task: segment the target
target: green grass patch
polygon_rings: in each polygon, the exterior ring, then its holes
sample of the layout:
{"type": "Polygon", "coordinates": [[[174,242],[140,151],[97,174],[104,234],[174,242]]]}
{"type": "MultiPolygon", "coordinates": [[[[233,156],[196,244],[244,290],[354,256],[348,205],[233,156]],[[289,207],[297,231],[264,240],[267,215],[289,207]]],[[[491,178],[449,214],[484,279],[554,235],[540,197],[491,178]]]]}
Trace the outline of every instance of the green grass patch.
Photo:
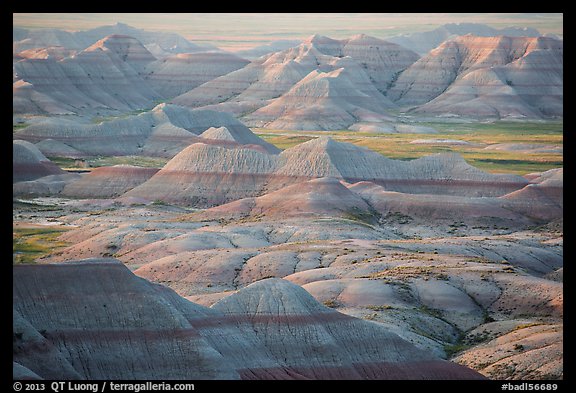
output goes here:
{"type": "Polygon", "coordinates": [[[282,135],[267,134],[258,134],[261,138],[270,143],[283,150],[308,141],[315,138],[314,137],[306,136],[288,135],[290,136],[282,135]]]}
{"type": "Polygon", "coordinates": [[[340,303],[335,300],[331,299],[329,299],[323,302],[324,307],[325,306],[331,308],[338,308],[340,305],[340,303]]]}
{"type": "Polygon", "coordinates": [[[414,124],[432,127],[438,130],[438,134],[394,134],[359,132],[347,130],[321,131],[296,131],[261,129],[252,130],[259,136],[281,149],[286,149],[320,136],[329,136],[338,141],[350,143],[370,149],[392,159],[410,160],[438,153],[458,153],[470,164],[490,173],[510,173],[522,175],[533,172],[539,172],[563,166],[563,153],[528,153],[521,151],[485,150],[488,145],[507,143],[539,144],[544,145],[563,146],[563,121],[537,122],[499,122],[490,123],[423,122],[414,124]],[[410,143],[416,139],[454,139],[471,143],[467,145],[417,144],[410,143]]]}
{"type": "Polygon", "coordinates": [[[377,221],[378,213],[374,211],[373,213],[363,211],[358,208],[354,207],[349,210],[342,213],[342,217],[349,220],[356,221],[362,223],[373,224],[377,221]]]}
{"type": "Polygon", "coordinates": [[[35,203],[31,201],[21,200],[13,200],[13,209],[16,210],[16,209],[24,211],[31,212],[58,211],[62,208],[56,205],[41,204],[35,203]]]}
{"type": "Polygon", "coordinates": [[[464,351],[472,347],[472,345],[460,343],[456,344],[444,345],[444,350],[448,359],[450,359],[459,353],[464,351]]]}
{"type": "Polygon", "coordinates": [[[127,113],[115,115],[108,115],[96,116],[92,117],[91,122],[95,124],[98,124],[104,122],[116,120],[125,118],[143,113],[148,111],[151,109],[142,109],[138,110],[135,110],[127,113]]]}
{"type": "Polygon", "coordinates": [[[16,123],[18,124],[13,124],[13,133],[18,131],[29,126],[31,124],[25,123],[16,123]]]}
{"type": "Polygon", "coordinates": [[[169,159],[161,157],[130,156],[110,156],[108,157],[100,157],[88,160],[89,165],[92,167],[97,167],[119,165],[130,165],[142,167],[159,168],[163,167],[167,163],[169,159]]]}
{"type": "Polygon", "coordinates": [[[64,232],[68,230],[60,227],[29,228],[17,227],[13,229],[13,264],[20,264],[34,263],[36,259],[42,257],[66,247],[69,243],[58,240],[58,237],[64,232]]]}
{"type": "Polygon", "coordinates": [[[80,163],[81,161],[73,158],[61,157],[48,157],[51,161],[62,169],[86,169],[80,163]]]}
{"type": "Polygon", "coordinates": [[[151,168],[161,168],[168,162],[168,158],[156,157],[134,156],[107,156],[103,157],[98,157],[82,160],[64,157],[48,157],[51,161],[61,168],[70,170],[71,169],[76,170],[76,169],[89,171],[92,168],[107,166],[122,165],[128,165],[151,168]]]}
{"type": "Polygon", "coordinates": [[[374,311],[384,311],[394,309],[394,307],[390,305],[384,304],[386,305],[370,305],[366,306],[366,308],[374,311]]]}

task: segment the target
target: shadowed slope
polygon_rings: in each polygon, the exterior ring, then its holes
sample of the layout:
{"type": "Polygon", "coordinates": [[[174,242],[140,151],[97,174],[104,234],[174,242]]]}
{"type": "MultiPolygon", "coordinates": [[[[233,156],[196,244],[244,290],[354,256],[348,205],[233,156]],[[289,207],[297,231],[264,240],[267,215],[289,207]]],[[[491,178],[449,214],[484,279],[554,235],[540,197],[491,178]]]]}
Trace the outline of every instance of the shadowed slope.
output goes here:
{"type": "Polygon", "coordinates": [[[361,198],[349,190],[338,180],[334,178],[324,177],[292,185],[256,198],[246,198],[212,208],[200,213],[194,214],[195,218],[210,219],[231,219],[249,216],[254,217],[266,217],[267,219],[309,216],[337,216],[375,222],[374,210],[361,198]]]}
{"type": "Polygon", "coordinates": [[[85,198],[103,198],[116,197],[143,183],[155,174],[159,170],[156,168],[148,168],[125,165],[115,165],[115,166],[95,168],[89,173],[85,175],[80,179],[67,185],[62,191],[62,196],[69,196],[85,198]]]}
{"type": "Polygon", "coordinates": [[[35,145],[29,142],[21,140],[13,140],[13,183],[22,181],[31,180],[50,175],[61,174],[66,173],[45,157],[35,145]]]}
{"type": "Polygon", "coordinates": [[[509,203],[510,209],[538,219],[549,220],[563,217],[563,168],[546,171],[532,179],[531,183],[519,190],[509,193],[501,198],[509,203]]]}
{"type": "Polygon", "coordinates": [[[266,348],[277,358],[284,359],[284,367],[256,370],[239,370],[244,379],[283,379],[286,372],[298,379],[475,379],[479,376],[469,369],[457,368],[453,364],[436,359],[378,325],[347,316],[320,305],[310,294],[300,287],[281,279],[266,279],[252,284],[214,304],[212,308],[237,317],[242,324],[256,331],[264,337],[266,348]],[[273,340],[278,334],[283,340],[273,340]]]}
{"type": "Polygon", "coordinates": [[[186,301],[170,290],[136,277],[120,263],[113,260],[100,259],[49,265],[20,265],[14,267],[13,303],[15,312],[14,337],[14,365],[16,374],[25,368],[35,375],[49,379],[272,379],[480,379],[480,375],[470,369],[438,359],[418,349],[380,326],[335,312],[320,305],[302,288],[281,280],[267,280],[258,282],[221,301],[212,310],[186,301]]]}

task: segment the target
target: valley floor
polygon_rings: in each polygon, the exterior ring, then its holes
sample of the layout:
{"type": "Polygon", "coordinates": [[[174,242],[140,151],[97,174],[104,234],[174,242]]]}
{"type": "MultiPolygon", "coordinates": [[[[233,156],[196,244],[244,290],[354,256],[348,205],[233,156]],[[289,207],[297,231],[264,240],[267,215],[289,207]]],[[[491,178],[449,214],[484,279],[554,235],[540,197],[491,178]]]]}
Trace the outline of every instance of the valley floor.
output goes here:
{"type": "Polygon", "coordinates": [[[393,213],[372,224],[361,217],[336,217],[324,216],[278,219],[254,216],[233,220],[211,220],[202,216],[203,212],[162,203],[134,203],[118,200],[79,200],[55,198],[14,200],[13,210],[14,230],[14,263],[29,263],[44,264],[89,258],[116,258],[139,276],[167,286],[194,303],[210,306],[252,283],[271,277],[282,278],[302,287],[321,303],[342,313],[386,326],[393,333],[436,356],[468,366],[493,379],[555,379],[563,377],[562,339],[563,335],[563,239],[562,218],[542,227],[513,229],[494,223],[470,225],[463,221],[428,222],[393,213]]]}

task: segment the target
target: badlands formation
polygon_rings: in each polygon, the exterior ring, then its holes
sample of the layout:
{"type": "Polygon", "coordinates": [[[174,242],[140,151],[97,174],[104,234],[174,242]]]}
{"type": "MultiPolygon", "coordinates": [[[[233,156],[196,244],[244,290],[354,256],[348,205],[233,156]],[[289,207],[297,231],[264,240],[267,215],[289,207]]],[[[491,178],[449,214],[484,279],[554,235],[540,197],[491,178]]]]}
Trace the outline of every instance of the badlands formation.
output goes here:
{"type": "Polygon", "coordinates": [[[169,289],[138,278],[119,262],[112,259],[94,259],[41,266],[17,266],[14,270],[14,366],[18,377],[31,375],[45,379],[336,379],[482,379],[481,375],[466,367],[445,361],[417,348],[382,326],[345,315],[321,305],[300,287],[280,279],[269,279],[253,284],[208,308],[186,301],[169,289]],[[104,316],[93,312],[95,307],[101,308],[104,316]]]}
{"type": "Polygon", "coordinates": [[[514,117],[531,118],[561,116],[563,112],[563,42],[554,38],[540,37],[535,38],[521,37],[477,37],[469,35],[447,41],[425,55],[403,72],[389,92],[389,97],[399,105],[418,105],[416,111],[421,113],[452,114],[475,117],[496,118],[514,117]]]}
{"type": "Polygon", "coordinates": [[[539,119],[562,118],[562,40],[531,34],[496,36],[478,26],[452,25],[430,39],[414,50],[363,34],[342,41],[316,35],[304,41],[274,43],[243,57],[194,44],[175,34],[148,32],[120,24],[77,33],[14,29],[13,238],[13,374],[16,379],[438,379],[563,379],[563,168],[523,174],[492,173],[477,168],[449,149],[462,146],[496,154],[562,154],[562,144],[499,142],[486,146],[451,137],[427,138],[415,134],[438,132],[430,123],[420,124],[416,119],[539,119]],[[310,132],[306,141],[282,150],[256,135],[248,126],[296,130],[364,131],[385,139],[388,133],[414,133],[410,148],[443,151],[412,160],[392,159],[367,148],[310,132]],[[37,251],[34,263],[17,263],[17,255],[37,251]],[[458,35],[473,28],[486,34],[458,35]],[[98,159],[112,164],[89,168],[98,159]]]}
{"type": "Polygon", "coordinates": [[[562,116],[563,40],[552,37],[536,36],[535,31],[507,29],[497,31],[486,26],[447,25],[436,37],[437,45],[420,54],[395,43],[361,34],[341,40],[315,35],[299,43],[271,44],[262,56],[248,61],[234,54],[199,47],[177,36],[156,37],[151,33],[120,24],[83,34],[51,31],[44,38],[28,31],[29,36],[13,44],[13,114],[77,114],[88,117],[151,109],[160,101],[169,101],[179,105],[230,112],[249,126],[301,130],[329,130],[346,129],[363,131],[420,132],[417,125],[399,121],[397,115],[405,112],[457,116],[468,118],[557,118],[562,116]]]}
{"type": "MultiPolygon", "coordinates": [[[[28,287],[24,278],[15,279],[15,298],[34,302],[36,310],[15,305],[21,331],[14,370],[45,378],[60,376],[88,378],[138,378],[142,369],[154,378],[279,379],[414,379],[477,378],[470,368],[490,378],[517,379],[562,378],[562,345],[548,346],[562,339],[562,264],[563,170],[559,169],[525,176],[493,175],[478,170],[452,154],[407,161],[390,160],[368,150],[321,137],[276,154],[243,147],[193,143],[160,169],[116,166],[99,168],[67,183],[63,190],[48,195],[101,199],[57,199],[57,205],[47,199],[48,210],[32,201],[17,210],[17,219],[24,223],[39,219],[60,223],[67,229],[58,239],[68,245],[28,266],[15,266],[15,274],[37,277],[28,287]],[[148,281],[136,281],[147,287],[157,282],[184,310],[169,312],[188,315],[172,335],[163,334],[154,319],[167,310],[131,316],[139,308],[118,300],[126,297],[116,291],[135,280],[134,274],[148,281]],[[135,331],[110,318],[93,324],[80,318],[66,327],[47,323],[47,315],[60,315],[59,322],[76,312],[55,301],[64,282],[66,290],[106,294],[89,309],[102,302],[105,314],[142,323],[135,331]],[[150,353],[189,346],[177,353],[191,351],[202,359],[200,369],[183,368],[186,359],[162,356],[161,366],[151,366],[150,353]],[[47,340],[57,371],[33,368],[38,356],[48,356],[29,349],[29,340],[47,340]],[[148,353],[137,360],[139,366],[127,369],[111,364],[92,364],[94,358],[115,353],[115,358],[133,362],[132,353],[148,353]],[[120,282],[105,290],[86,288],[81,271],[96,268],[89,285],[102,285],[94,277],[116,277],[120,282]],[[455,355],[453,359],[468,369],[441,362],[455,355]],[[141,349],[122,351],[128,340],[141,349]],[[222,348],[222,334],[235,338],[222,348]],[[67,275],[59,280],[50,269],[67,275]],[[205,314],[201,321],[191,307],[205,314]],[[77,346],[95,348],[81,353],[77,346]],[[121,307],[116,313],[107,308],[121,307]]],[[[230,134],[214,126],[205,132],[212,137],[230,134]]],[[[144,297],[163,305],[157,294],[144,297]]],[[[73,298],[82,299],[88,295],[74,292],[73,298]]],[[[78,307],[88,307],[81,299],[78,307]]]]}

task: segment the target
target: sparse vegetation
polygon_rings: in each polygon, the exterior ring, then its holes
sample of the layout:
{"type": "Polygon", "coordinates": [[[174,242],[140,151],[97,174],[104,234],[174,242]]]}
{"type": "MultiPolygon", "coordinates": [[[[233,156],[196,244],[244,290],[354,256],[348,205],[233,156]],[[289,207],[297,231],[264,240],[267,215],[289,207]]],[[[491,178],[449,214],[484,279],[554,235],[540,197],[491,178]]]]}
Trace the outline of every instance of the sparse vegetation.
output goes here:
{"type": "Polygon", "coordinates": [[[327,307],[332,308],[336,308],[340,306],[340,303],[333,299],[330,299],[323,302],[323,304],[327,307]]]}
{"type": "Polygon", "coordinates": [[[408,224],[413,221],[412,217],[399,212],[391,212],[382,218],[386,221],[389,221],[400,224],[408,224]]]}
{"type": "Polygon", "coordinates": [[[13,227],[13,264],[19,264],[34,263],[36,259],[40,258],[65,247],[68,243],[58,240],[58,237],[67,230],[61,227],[29,228],[13,227]]]}
{"type": "MultiPolygon", "coordinates": [[[[148,111],[150,109],[138,109],[140,110],[135,110],[130,112],[114,115],[100,115],[98,114],[91,119],[92,123],[97,124],[104,122],[121,119],[126,118],[130,116],[137,115],[148,111]]],[[[159,104],[162,101],[158,101],[159,104]]]]}
{"type": "Polygon", "coordinates": [[[29,126],[30,124],[24,122],[22,123],[13,124],[13,131],[14,133],[20,130],[29,126]]]}
{"type": "Polygon", "coordinates": [[[474,346],[488,341],[492,339],[494,337],[487,331],[483,331],[485,332],[480,332],[476,334],[472,334],[463,339],[461,345],[472,346],[474,346]]]}
{"type": "Polygon", "coordinates": [[[342,217],[349,220],[356,221],[363,223],[367,223],[369,224],[374,223],[378,215],[375,211],[374,213],[365,212],[357,208],[354,208],[350,210],[343,213],[342,217]]]}
{"type": "Polygon", "coordinates": [[[462,343],[458,342],[460,343],[446,345],[444,346],[444,350],[448,359],[452,358],[457,354],[471,348],[471,345],[462,343]]]}
{"type": "Polygon", "coordinates": [[[540,324],[542,323],[536,322],[532,323],[521,324],[515,327],[511,332],[516,331],[530,327],[542,325],[540,324]]]}
{"type": "Polygon", "coordinates": [[[443,317],[441,311],[437,309],[429,307],[425,305],[421,305],[418,309],[418,310],[436,318],[444,320],[443,319],[443,317]]]}
{"type": "Polygon", "coordinates": [[[514,344],[514,350],[521,351],[523,351],[525,349],[523,345],[521,344],[514,344]]]}
{"type": "Polygon", "coordinates": [[[369,305],[365,307],[373,311],[382,311],[394,309],[394,307],[386,304],[387,305],[369,305]]]}
{"type": "Polygon", "coordinates": [[[58,157],[50,156],[49,159],[55,164],[61,168],[67,170],[84,170],[88,171],[92,168],[107,166],[122,165],[129,165],[150,168],[160,168],[164,166],[168,160],[167,158],[157,157],[135,156],[105,156],[81,159],[70,158],[66,157],[58,157]]]}
{"type": "Polygon", "coordinates": [[[161,157],[132,156],[131,156],[108,156],[104,157],[99,157],[92,159],[88,160],[89,165],[92,167],[110,166],[117,165],[130,165],[142,167],[156,168],[160,168],[164,166],[169,159],[161,157]]]}
{"type": "Polygon", "coordinates": [[[259,136],[281,149],[285,149],[307,141],[317,136],[328,135],[337,140],[369,148],[390,158],[408,160],[443,152],[455,152],[461,154],[467,162],[483,170],[494,173],[513,173],[521,175],[556,168],[563,166],[563,153],[543,153],[531,154],[520,151],[484,150],[487,145],[503,143],[525,143],[530,144],[563,145],[563,121],[533,122],[512,122],[500,121],[491,123],[472,123],[432,122],[418,123],[418,125],[431,126],[440,132],[427,137],[438,139],[457,139],[471,143],[467,145],[417,145],[409,143],[414,140],[423,138],[422,134],[380,134],[345,130],[323,131],[306,131],[304,136],[302,131],[258,129],[252,130],[259,136]]]}

